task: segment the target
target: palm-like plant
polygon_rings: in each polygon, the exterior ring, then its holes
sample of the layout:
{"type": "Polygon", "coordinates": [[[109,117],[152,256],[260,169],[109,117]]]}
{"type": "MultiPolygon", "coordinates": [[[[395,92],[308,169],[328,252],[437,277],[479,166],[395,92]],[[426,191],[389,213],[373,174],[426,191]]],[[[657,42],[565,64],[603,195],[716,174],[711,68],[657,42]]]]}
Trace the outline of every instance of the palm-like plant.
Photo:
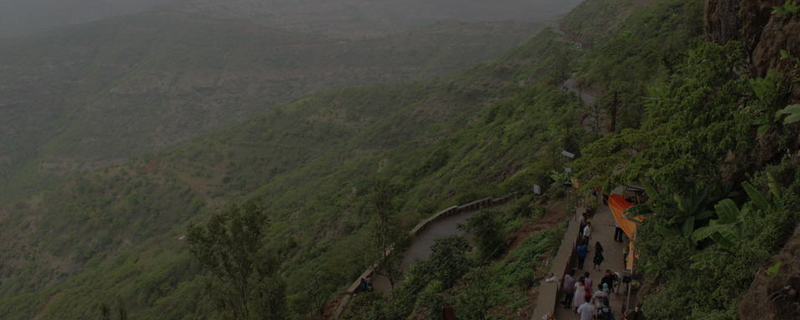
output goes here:
{"type": "Polygon", "coordinates": [[[795,105],[790,105],[785,108],[780,110],[776,112],[776,120],[778,120],[785,115],[787,116],[783,119],[785,124],[791,124],[800,121],[800,104],[793,104],[795,105]]]}
{"type": "Polygon", "coordinates": [[[695,230],[692,235],[693,240],[698,242],[710,238],[725,249],[733,249],[741,243],[742,227],[748,215],[755,214],[762,217],[769,212],[775,212],[783,209],[780,200],[782,191],[780,187],[770,174],[769,181],[770,196],[766,197],[748,182],[743,182],[742,187],[750,199],[741,209],[730,199],[725,199],[720,201],[714,206],[716,214],[718,218],[709,221],[709,225],[695,230]]]}
{"type": "Polygon", "coordinates": [[[668,190],[660,191],[649,183],[644,183],[643,185],[648,196],[649,200],[646,204],[642,204],[629,208],[626,213],[633,215],[650,215],[657,214],[665,218],[667,221],[666,225],[659,228],[663,233],[676,232],[680,232],[686,237],[690,237],[694,231],[698,221],[710,219],[714,217],[714,211],[709,209],[717,198],[718,193],[727,194],[728,189],[721,186],[714,188],[694,189],[690,189],[682,193],[672,192],[668,190]]]}

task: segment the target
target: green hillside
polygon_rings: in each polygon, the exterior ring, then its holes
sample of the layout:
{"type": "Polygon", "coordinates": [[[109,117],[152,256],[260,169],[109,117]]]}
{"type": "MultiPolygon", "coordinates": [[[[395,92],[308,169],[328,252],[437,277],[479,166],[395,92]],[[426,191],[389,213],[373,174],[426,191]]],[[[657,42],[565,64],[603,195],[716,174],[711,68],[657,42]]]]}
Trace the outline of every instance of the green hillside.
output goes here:
{"type": "MultiPolygon", "coordinates": [[[[272,220],[269,241],[284,254],[282,272],[289,281],[289,294],[304,294],[304,279],[325,278],[324,297],[332,294],[362,269],[369,255],[348,255],[346,250],[363,242],[363,226],[367,220],[364,195],[372,176],[388,177],[400,191],[403,225],[409,226],[442,206],[523,187],[531,176],[545,180],[556,149],[577,145],[581,130],[573,128],[576,115],[563,109],[577,107],[576,99],[544,83],[553,70],[550,66],[555,56],[569,57],[568,45],[552,41],[553,33],[543,33],[497,62],[440,81],[350,89],[298,101],[165,154],[148,157],[125,166],[113,167],[80,177],[28,201],[17,203],[5,218],[3,235],[15,234],[3,248],[6,279],[1,287],[6,318],[21,319],[43,311],[41,319],[95,315],[96,310],[84,307],[118,294],[125,297],[127,309],[136,314],[163,316],[164,304],[174,304],[171,319],[202,312],[203,298],[186,299],[187,289],[197,295],[202,282],[179,237],[189,221],[197,221],[231,200],[253,199],[267,206],[272,220]],[[534,172],[529,170],[512,179],[527,164],[537,164],[534,172]]],[[[296,296],[298,313],[308,297],[296,296]]]]}
{"type": "MultiPolygon", "coordinates": [[[[640,254],[635,270],[642,287],[635,295],[647,319],[739,319],[747,303],[768,307],[772,301],[742,301],[757,276],[783,280],[769,294],[791,284],[796,261],[773,261],[797,224],[800,195],[800,145],[796,106],[800,99],[797,88],[800,66],[788,46],[781,55],[757,54],[754,40],[705,42],[711,21],[705,20],[703,0],[630,1],[592,0],[573,12],[562,27],[566,34],[594,38],[593,49],[582,52],[547,29],[499,59],[460,73],[434,80],[351,88],[296,100],[166,151],[141,156],[125,164],[77,175],[43,192],[0,208],[0,317],[4,319],[103,319],[103,306],[127,312],[131,319],[223,319],[235,311],[217,301],[221,279],[202,267],[196,256],[200,228],[213,228],[222,219],[258,212],[257,205],[268,214],[229,228],[255,233],[265,227],[264,245],[255,247],[260,285],[242,296],[260,296],[253,318],[310,319],[367,268],[384,248],[375,246],[375,233],[382,218],[403,232],[440,209],[485,197],[503,195],[539,184],[551,200],[563,195],[561,150],[575,151],[577,159],[572,165],[583,187],[578,196],[600,187],[605,193],[625,184],[644,185],[650,200],[629,212],[648,216],[635,240],[640,254]],[[573,78],[598,96],[598,105],[585,107],[561,85],[574,70],[573,78]],[[620,10],[593,11],[584,6],[619,6],[620,10]],[[581,18],[593,12],[614,20],[581,18]],[[778,66],[760,73],[752,64],[778,66]],[[602,21],[595,29],[577,21],[602,21]],[[592,119],[606,129],[596,133],[592,119]]],[[[532,234],[507,254],[483,250],[485,242],[500,242],[543,210],[527,195],[503,209],[505,214],[484,211],[468,224],[468,229],[499,231],[477,233],[475,253],[457,237],[439,245],[438,257],[459,267],[444,273],[436,264],[419,264],[395,289],[395,296],[364,295],[354,303],[352,317],[371,319],[411,319],[445,303],[458,306],[464,319],[518,318],[536,284],[535,276],[557,243],[561,229],[532,234]]],[[[785,27],[799,26],[800,16],[788,9],[771,13],[765,21],[785,27]]]]}
{"type": "Polygon", "coordinates": [[[255,114],[306,95],[347,87],[378,83],[390,83],[429,78],[472,66],[481,61],[497,56],[528,38],[536,26],[512,22],[480,23],[445,22],[422,29],[374,39],[336,40],[310,35],[285,32],[246,22],[213,19],[180,13],[152,12],[71,27],[33,38],[7,39],[0,41],[0,54],[3,58],[0,74],[0,115],[3,138],[0,142],[0,178],[3,197],[28,193],[58,180],[59,176],[77,171],[85,171],[121,163],[129,157],[172,147],[215,129],[236,123],[255,114]]]}

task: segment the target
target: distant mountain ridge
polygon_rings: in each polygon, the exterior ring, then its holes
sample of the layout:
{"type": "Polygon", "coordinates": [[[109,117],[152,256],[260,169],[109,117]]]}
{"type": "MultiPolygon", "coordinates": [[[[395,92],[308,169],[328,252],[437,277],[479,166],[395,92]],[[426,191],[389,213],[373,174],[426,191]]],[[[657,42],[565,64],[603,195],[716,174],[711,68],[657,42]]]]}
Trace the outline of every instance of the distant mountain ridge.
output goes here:
{"type": "Polygon", "coordinates": [[[459,0],[287,0],[132,0],[125,1],[113,0],[0,0],[0,38],[34,34],[50,29],[122,15],[152,10],[158,11],[169,10],[221,18],[249,21],[269,26],[293,31],[318,33],[332,36],[357,37],[364,35],[382,35],[416,28],[443,20],[494,21],[544,22],[567,12],[583,0],[503,0],[499,1],[459,0]]]}
{"type": "Polygon", "coordinates": [[[244,21],[217,19],[177,12],[151,12],[74,26],[35,37],[0,40],[0,119],[5,137],[0,143],[0,186],[6,195],[12,190],[35,190],[45,181],[62,174],[101,167],[140,154],[176,145],[200,134],[306,95],[346,87],[382,82],[398,82],[432,77],[454,71],[493,57],[525,40],[538,26],[511,22],[475,23],[446,22],[423,29],[372,39],[336,40],[317,35],[288,32],[244,21]]]}
{"type": "Polygon", "coordinates": [[[218,17],[250,21],[261,24],[293,31],[348,38],[367,36],[378,36],[397,31],[416,28],[443,20],[486,21],[519,21],[544,23],[568,12],[584,0],[499,0],[495,1],[467,0],[342,0],[335,1],[315,0],[233,0],[221,2],[216,0],[186,0],[164,6],[170,10],[202,14],[218,17]]]}

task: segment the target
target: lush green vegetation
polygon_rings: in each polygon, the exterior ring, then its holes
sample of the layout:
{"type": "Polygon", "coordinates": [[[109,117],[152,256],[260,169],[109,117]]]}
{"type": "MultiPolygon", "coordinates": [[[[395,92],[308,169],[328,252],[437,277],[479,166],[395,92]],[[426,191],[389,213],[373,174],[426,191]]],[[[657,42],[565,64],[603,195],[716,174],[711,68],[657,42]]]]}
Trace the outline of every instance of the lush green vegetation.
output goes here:
{"type": "Polygon", "coordinates": [[[751,75],[741,44],[733,42],[723,45],[703,43],[700,38],[701,1],[662,1],[650,8],[636,12],[619,28],[630,32],[613,36],[589,55],[580,71],[584,80],[613,92],[625,92],[636,109],[622,111],[637,114],[616,131],[583,148],[583,157],[576,165],[586,186],[602,186],[606,191],[627,183],[647,185],[649,201],[632,209],[632,213],[649,215],[636,237],[640,255],[637,267],[644,277],[643,310],[647,319],[737,319],[740,300],[756,273],[784,243],[796,224],[798,216],[792,209],[799,200],[797,191],[797,132],[774,115],[784,108],[790,81],[775,72],[762,79],[751,75]],[[643,84],[633,91],[624,89],[631,79],[643,84]],[[685,41],[671,42],[669,37],[681,38],[685,41]],[[624,46],[613,47],[625,41],[634,41],[624,46]],[[777,150],[792,150],[788,155],[777,150]]]}
{"type": "MultiPolygon", "coordinates": [[[[470,245],[464,238],[454,237],[437,240],[429,260],[416,264],[390,298],[377,293],[360,294],[355,300],[346,318],[357,319],[404,319],[411,315],[420,316],[426,319],[442,319],[441,310],[443,306],[455,306],[460,317],[479,320],[501,318],[505,318],[509,315],[520,316],[520,311],[530,306],[529,291],[537,286],[536,278],[545,276],[542,268],[553,255],[560,242],[565,228],[561,226],[555,230],[551,230],[533,235],[512,250],[496,263],[492,264],[490,259],[486,259],[479,250],[472,250],[470,245]]],[[[498,226],[503,230],[513,229],[514,225],[525,219],[516,218],[508,212],[486,211],[486,214],[498,215],[498,226]]]]}
{"type": "Polygon", "coordinates": [[[267,217],[265,210],[252,203],[245,206],[231,208],[221,213],[213,215],[205,226],[190,226],[188,233],[188,239],[190,250],[197,260],[212,277],[206,290],[217,301],[218,316],[224,319],[267,319],[274,320],[285,319],[286,315],[285,293],[286,285],[277,273],[279,263],[275,253],[267,251],[264,241],[266,237],[267,217]]]}
{"type": "Polygon", "coordinates": [[[256,201],[270,213],[266,242],[281,262],[279,272],[287,284],[287,310],[295,318],[317,310],[336,292],[355,278],[376,256],[369,228],[374,206],[370,193],[375,176],[387,180],[393,191],[392,206],[403,231],[442,207],[529,188],[531,183],[549,186],[549,173],[559,162],[559,150],[577,150],[586,132],[575,126],[580,102],[549,83],[553,68],[570,66],[551,62],[577,56],[566,44],[553,41],[555,34],[546,31],[497,61],[439,81],[349,89],[297,101],[177,149],[70,179],[68,183],[9,208],[2,233],[18,235],[6,242],[7,259],[3,272],[14,279],[0,284],[0,306],[5,319],[26,319],[38,314],[42,319],[99,317],[98,304],[114,305],[120,296],[130,314],[140,318],[179,319],[209,314],[214,300],[200,289],[206,286],[201,266],[192,259],[181,237],[189,223],[201,221],[231,201],[256,201]],[[21,252],[11,248],[31,248],[21,252]]]}
{"type": "Polygon", "coordinates": [[[199,16],[158,11],[100,21],[72,27],[31,38],[2,39],[0,53],[4,61],[0,73],[0,121],[4,138],[0,141],[0,198],[6,200],[38,191],[77,171],[87,171],[121,163],[126,159],[173,147],[204,134],[242,121],[274,107],[308,95],[348,87],[379,83],[392,83],[431,78],[467,68],[500,55],[525,41],[539,26],[513,22],[465,23],[449,22],[371,39],[336,40],[314,35],[287,32],[241,21],[212,19],[199,16]]]}
{"type": "MultiPolygon", "coordinates": [[[[3,263],[0,290],[0,317],[7,319],[101,319],[116,311],[141,319],[220,319],[239,312],[250,295],[273,294],[254,289],[219,305],[225,286],[213,278],[215,256],[225,249],[205,253],[198,248],[225,248],[226,237],[215,239],[202,228],[237,229],[235,221],[255,212],[259,227],[241,261],[267,253],[266,265],[245,263],[250,273],[238,280],[258,288],[266,281],[286,290],[265,313],[297,319],[313,318],[333,296],[375,261],[395,259],[380,253],[417,222],[443,207],[524,189],[535,183],[546,187],[566,180],[561,173],[561,149],[576,152],[580,159],[572,164],[586,189],[598,185],[607,191],[626,183],[646,185],[651,200],[632,211],[649,216],[636,239],[641,257],[636,268],[646,280],[641,298],[647,319],[735,319],[739,300],[757,270],[779,249],[798,220],[795,209],[800,203],[800,165],[794,107],[787,107],[786,97],[795,74],[754,77],[739,43],[720,45],[701,42],[702,0],[665,0],[639,9],[631,2],[594,0],[586,2],[565,25],[566,31],[596,39],[594,49],[584,56],[546,30],[497,61],[436,81],[348,89],[298,100],[174,149],[138,158],[130,163],[72,177],[41,194],[0,209],[3,263]],[[583,107],[573,95],[561,91],[561,81],[576,69],[576,80],[602,95],[597,106],[583,107]],[[575,23],[592,6],[609,6],[597,13],[615,21],[593,28],[575,23]],[[596,112],[614,129],[601,137],[579,119],[596,112]],[[234,202],[261,206],[262,210],[229,209],[234,202]]],[[[389,297],[363,293],[354,301],[353,318],[398,319],[413,314],[433,318],[442,305],[455,305],[475,319],[506,316],[523,308],[536,278],[530,269],[539,267],[557,245],[561,231],[549,231],[533,236],[504,256],[494,249],[508,245],[506,236],[537,212],[529,196],[508,205],[505,211],[478,213],[466,228],[476,234],[474,245],[459,237],[439,241],[429,262],[418,264],[389,297]]],[[[556,196],[561,188],[550,188],[548,196],[556,196]]]]}

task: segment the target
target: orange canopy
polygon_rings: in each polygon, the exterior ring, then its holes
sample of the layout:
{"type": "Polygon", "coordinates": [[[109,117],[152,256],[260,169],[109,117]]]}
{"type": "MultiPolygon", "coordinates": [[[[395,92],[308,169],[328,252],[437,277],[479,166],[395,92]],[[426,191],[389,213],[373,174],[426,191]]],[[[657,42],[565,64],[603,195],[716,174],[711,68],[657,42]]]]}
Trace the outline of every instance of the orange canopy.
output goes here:
{"type": "Polygon", "coordinates": [[[634,206],[617,194],[612,194],[609,198],[609,206],[611,209],[615,219],[617,223],[623,230],[629,239],[634,239],[635,232],[637,227],[637,223],[643,221],[643,217],[636,217],[631,220],[625,216],[625,211],[629,208],[634,206]]]}
{"type": "Polygon", "coordinates": [[[627,261],[627,269],[631,270],[633,266],[636,254],[634,250],[634,243],[635,235],[638,224],[644,220],[644,218],[640,216],[636,217],[630,217],[625,215],[625,211],[634,206],[616,193],[609,196],[609,207],[610,207],[616,222],[631,241],[629,245],[629,255],[627,261]]]}

